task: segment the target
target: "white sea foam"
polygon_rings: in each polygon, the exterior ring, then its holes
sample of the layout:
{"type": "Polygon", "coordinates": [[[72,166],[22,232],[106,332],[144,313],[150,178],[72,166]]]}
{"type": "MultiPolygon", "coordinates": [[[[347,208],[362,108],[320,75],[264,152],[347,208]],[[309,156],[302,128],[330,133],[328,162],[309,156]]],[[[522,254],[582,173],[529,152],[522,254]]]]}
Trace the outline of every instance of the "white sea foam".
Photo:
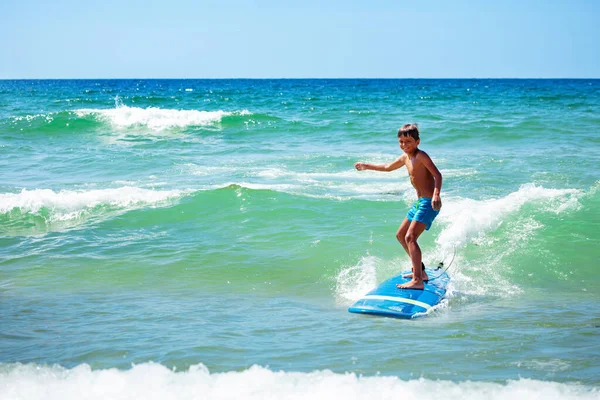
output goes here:
{"type": "Polygon", "coordinates": [[[91,115],[108,122],[117,127],[124,128],[136,126],[144,126],[157,131],[177,127],[182,128],[190,126],[203,126],[212,125],[220,122],[223,117],[233,115],[251,115],[249,111],[245,110],[233,112],[217,111],[210,111],[163,109],[155,107],[142,108],[120,105],[111,109],[80,109],[75,111],[76,115],[80,117],[91,115]]]}
{"type": "Polygon", "coordinates": [[[6,214],[16,209],[23,213],[39,214],[41,210],[46,210],[50,222],[78,219],[84,213],[98,206],[107,206],[124,210],[139,207],[157,205],[168,200],[182,196],[187,191],[177,190],[166,190],[160,191],[128,186],[113,188],[77,191],[73,190],[63,190],[56,192],[49,189],[40,189],[30,190],[24,189],[18,193],[6,193],[0,194],[0,214],[6,214]]]}
{"type": "Polygon", "coordinates": [[[376,266],[380,260],[376,257],[370,256],[364,256],[358,264],[342,269],[338,274],[336,278],[336,285],[335,289],[336,299],[339,304],[346,306],[359,299],[375,287],[377,283],[376,266]]]}
{"type": "Polygon", "coordinates": [[[549,399],[588,400],[600,398],[598,389],[579,385],[524,379],[506,381],[501,383],[464,381],[460,382],[422,379],[402,380],[393,376],[363,376],[352,373],[335,373],[328,370],[305,372],[274,371],[257,365],[242,371],[212,373],[202,364],[190,367],[187,371],[176,372],[159,364],[145,363],[124,371],[115,369],[93,370],[85,363],[69,370],[58,366],[17,365],[5,366],[0,371],[0,400],[26,400],[125,399],[282,399],[343,399],[347,400],[374,398],[378,399],[415,398],[423,400],[470,400],[474,399],[503,400],[509,398],[515,400],[544,400],[549,399]]]}
{"type": "Polygon", "coordinates": [[[538,204],[542,211],[554,212],[558,213],[579,207],[578,197],[582,195],[581,191],[574,189],[549,189],[531,184],[520,186],[519,190],[501,198],[482,200],[474,200],[466,198],[453,198],[445,199],[442,211],[437,220],[446,226],[437,239],[438,244],[446,246],[463,246],[473,240],[480,240],[482,235],[495,230],[502,224],[507,216],[517,213],[525,204],[530,203],[538,204]]]}
{"type": "Polygon", "coordinates": [[[579,198],[585,193],[575,189],[550,189],[532,184],[522,185],[518,190],[503,197],[483,200],[476,200],[464,198],[445,198],[443,208],[436,222],[444,227],[436,239],[437,246],[436,252],[440,260],[455,251],[459,252],[452,268],[453,276],[452,282],[457,291],[467,295],[486,295],[493,294],[505,297],[510,297],[522,292],[521,288],[507,277],[505,260],[517,251],[527,245],[531,239],[543,225],[534,214],[524,214],[521,209],[528,204],[536,213],[561,213],[580,208],[579,198]],[[476,246],[493,247],[493,251],[481,252],[480,258],[469,261],[461,257],[460,249],[470,243],[476,246]],[[500,228],[507,232],[500,235],[493,234],[500,228]],[[474,280],[469,277],[474,272],[479,277],[474,280]]]}

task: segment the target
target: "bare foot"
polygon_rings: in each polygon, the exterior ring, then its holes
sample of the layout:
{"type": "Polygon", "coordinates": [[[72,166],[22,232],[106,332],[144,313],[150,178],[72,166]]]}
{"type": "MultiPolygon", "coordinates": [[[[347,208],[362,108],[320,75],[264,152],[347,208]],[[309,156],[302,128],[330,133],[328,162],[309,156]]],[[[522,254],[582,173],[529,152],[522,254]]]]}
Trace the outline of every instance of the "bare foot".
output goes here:
{"type": "MultiPolygon", "coordinates": [[[[427,274],[424,270],[422,273],[422,277],[423,281],[427,282],[429,279],[427,274]]],[[[413,274],[411,272],[410,274],[406,274],[401,277],[405,278],[413,278],[413,274]]]]}
{"type": "Polygon", "coordinates": [[[397,284],[397,288],[402,289],[424,290],[424,285],[423,280],[419,282],[415,280],[410,281],[403,284],[397,284]]]}

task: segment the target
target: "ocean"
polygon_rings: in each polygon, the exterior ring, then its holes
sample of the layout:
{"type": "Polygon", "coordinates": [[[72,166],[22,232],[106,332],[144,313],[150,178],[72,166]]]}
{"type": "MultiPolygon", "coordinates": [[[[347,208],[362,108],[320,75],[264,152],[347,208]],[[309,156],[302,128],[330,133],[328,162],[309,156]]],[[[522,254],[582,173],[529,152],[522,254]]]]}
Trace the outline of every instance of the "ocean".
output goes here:
{"type": "Polygon", "coordinates": [[[447,399],[600,399],[600,210],[600,80],[473,79],[187,80],[2,80],[0,88],[0,399],[337,399],[394,398],[447,399]],[[419,240],[428,267],[444,261],[451,279],[446,298],[428,315],[411,321],[348,314],[347,307],[382,281],[411,267],[394,234],[416,197],[405,168],[389,173],[354,170],[354,162],[387,163],[401,155],[396,133],[401,124],[418,122],[421,132],[420,149],[428,153],[443,175],[441,214],[419,240]]]}

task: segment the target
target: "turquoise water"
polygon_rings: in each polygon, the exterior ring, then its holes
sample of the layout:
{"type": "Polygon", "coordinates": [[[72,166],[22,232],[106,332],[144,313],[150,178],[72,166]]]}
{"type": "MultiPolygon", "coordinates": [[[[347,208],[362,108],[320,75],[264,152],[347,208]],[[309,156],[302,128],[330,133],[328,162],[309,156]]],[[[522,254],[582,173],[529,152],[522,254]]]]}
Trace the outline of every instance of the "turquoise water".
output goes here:
{"type": "Polygon", "coordinates": [[[600,279],[596,262],[600,255],[600,80],[61,80],[57,81],[0,81],[0,377],[0,398],[307,398],[351,398],[413,396],[424,398],[600,398],[600,279]],[[411,266],[394,234],[416,196],[404,169],[389,173],[353,170],[355,161],[388,163],[400,155],[395,132],[407,122],[420,123],[421,145],[443,173],[442,210],[431,229],[419,239],[427,265],[445,261],[452,279],[446,299],[429,316],[408,321],[348,314],[347,307],[377,284],[411,266]]]}

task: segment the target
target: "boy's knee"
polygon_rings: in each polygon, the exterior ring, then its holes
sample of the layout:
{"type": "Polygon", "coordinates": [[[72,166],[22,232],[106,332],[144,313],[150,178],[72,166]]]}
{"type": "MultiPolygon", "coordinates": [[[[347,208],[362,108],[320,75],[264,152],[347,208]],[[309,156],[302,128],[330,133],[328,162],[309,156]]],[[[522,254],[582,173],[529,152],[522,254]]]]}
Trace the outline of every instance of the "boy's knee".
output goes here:
{"type": "Polygon", "coordinates": [[[397,232],[396,235],[397,240],[401,243],[405,243],[405,234],[401,232],[397,232]]]}
{"type": "Polygon", "coordinates": [[[404,239],[406,243],[412,243],[416,242],[416,235],[413,233],[409,231],[406,235],[404,239]]]}

